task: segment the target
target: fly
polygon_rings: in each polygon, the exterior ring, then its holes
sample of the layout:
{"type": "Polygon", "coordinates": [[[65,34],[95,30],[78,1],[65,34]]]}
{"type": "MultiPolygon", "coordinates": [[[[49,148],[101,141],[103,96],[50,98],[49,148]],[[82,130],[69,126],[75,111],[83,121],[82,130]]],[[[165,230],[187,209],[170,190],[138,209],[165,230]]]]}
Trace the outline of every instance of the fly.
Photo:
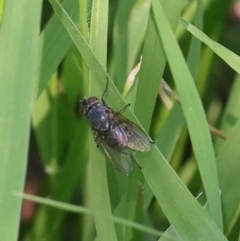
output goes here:
{"type": "Polygon", "coordinates": [[[85,115],[90,125],[96,142],[98,147],[100,147],[107,158],[116,168],[119,171],[128,175],[133,169],[132,162],[134,158],[130,150],[133,150],[142,152],[146,152],[150,151],[152,142],[148,135],[143,132],[140,127],[121,115],[121,114],[130,104],[126,105],[123,109],[117,112],[110,108],[108,106],[104,98],[107,92],[108,88],[108,79],[106,86],[101,98],[101,103],[97,97],[83,98],[80,102],[83,108],[83,115],[85,115]]]}

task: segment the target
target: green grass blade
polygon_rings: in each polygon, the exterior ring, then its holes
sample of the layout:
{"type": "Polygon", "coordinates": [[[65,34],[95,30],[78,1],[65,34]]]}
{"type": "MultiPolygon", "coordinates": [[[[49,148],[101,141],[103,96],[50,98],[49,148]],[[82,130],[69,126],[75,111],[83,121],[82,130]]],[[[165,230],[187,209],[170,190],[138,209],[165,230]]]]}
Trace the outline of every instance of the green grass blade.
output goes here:
{"type": "MultiPolygon", "coordinates": [[[[90,150],[89,154],[90,168],[89,173],[90,171],[91,203],[93,210],[95,210],[94,215],[98,241],[113,240],[117,240],[117,236],[115,230],[114,224],[111,219],[104,218],[104,215],[112,216],[112,214],[108,186],[106,170],[106,164],[103,156],[100,152],[100,150],[96,148],[96,144],[94,140],[92,132],[89,127],[89,136],[90,134],[89,142],[90,150]]],[[[108,0],[97,0],[93,2],[92,9],[91,21],[90,38],[90,43],[92,48],[103,68],[106,69],[107,51],[107,37],[108,15],[108,0]]],[[[90,73],[89,88],[90,94],[95,93],[95,86],[94,77],[91,71],[90,73]]]]}
{"type": "Polygon", "coordinates": [[[180,237],[185,240],[226,240],[226,239],[220,230],[191,194],[161,154],[155,147],[153,147],[151,153],[147,153],[143,155],[139,154],[137,155],[140,166],[141,164],[142,171],[148,183],[165,214],[170,222],[174,227],[180,237]]]}
{"type": "MultiPolygon", "coordinates": [[[[38,97],[43,90],[46,86],[50,78],[66,54],[72,44],[71,38],[69,36],[67,32],[56,14],[50,19],[50,20],[42,32],[40,36],[39,44],[38,63],[38,74],[39,72],[38,80],[36,88],[36,96],[38,97]]],[[[66,10],[71,16],[74,21],[78,20],[77,19],[78,13],[77,0],[68,0],[63,2],[63,5],[66,10]]]]}
{"type": "Polygon", "coordinates": [[[175,103],[168,116],[158,135],[155,141],[156,145],[161,151],[165,158],[169,161],[172,155],[174,150],[183,126],[184,126],[185,122],[181,107],[178,103],[175,103]],[[178,120],[176,123],[176,119],[178,120]]]}
{"type": "Polygon", "coordinates": [[[97,150],[93,137],[92,133],[89,133],[90,137],[90,144],[94,148],[91,152],[89,162],[90,160],[90,176],[91,198],[91,204],[94,211],[94,217],[96,226],[97,236],[97,240],[106,240],[106,237],[108,237],[112,240],[117,240],[117,238],[112,220],[105,218],[104,219],[104,215],[112,216],[111,209],[110,200],[107,182],[106,166],[106,162],[102,154],[98,148],[97,150]]]}
{"type": "MultiPolygon", "coordinates": [[[[194,36],[191,36],[191,40],[188,57],[187,58],[187,63],[193,77],[194,79],[195,77],[199,66],[201,51],[201,42],[197,40],[194,36]]],[[[195,25],[200,29],[202,29],[203,25],[203,5],[202,0],[198,0],[197,3],[197,8],[194,21],[195,25]]]]}
{"type": "Polygon", "coordinates": [[[94,77],[94,79],[101,89],[104,89],[106,83],[107,75],[103,68],[97,59],[96,55],[93,53],[91,48],[89,44],[85,39],[72,20],[65,10],[62,7],[59,3],[53,0],[49,0],[58,16],[61,20],[63,25],[64,25],[70,36],[72,40],[81,54],[84,60],[88,66],[92,71],[92,73],[94,77]]]}
{"type": "MultiPolygon", "coordinates": [[[[157,138],[155,141],[156,144],[162,152],[166,159],[170,160],[171,157],[176,146],[177,141],[179,140],[179,136],[183,126],[184,126],[185,122],[181,106],[178,102],[176,102],[168,115],[167,119],[163,125],[157,138]],[[178,120],[176,123],[176,119],[178,120]]],[[[197,39],[192,36],[188,55],[187,59],[187,63],[190,71],[194,77],[198,68],[198,64],[200,59],[201,43],[197,39]]],[[[196,25],[202,28],[202,19],[203,11],[202,4],[201,0],[198,3],[198,7],[196,13],[195,19],[194,21],[196,25]]],[[[175,236],[177,235],[175,231],[173,226],[170,226],[159,240],[160,241],[168,240],[168,236],[175,236]]],[[[179,236],[176,240],[181,240],[179,236]]]]}
{"type": "Polygon", "coordinates": [[[16,0],[10,0],[5,3],[4,15],[1,27],[0,48],[0,118],[1,118],[0,131],[1,135],[0,140],[0,200],[0,240],[10,241],[11,240],[17,240],[19,226],[21,206],[21,201],[16,199],[12,194],[13,191],[22,191],[25,179],[27,154],[29,138],[30,118],[30,114],[33,102],[33,97],[32,90],[35,77],[35,72],[37,60],[38,40],[40,21],[41,1],[37,0],[30,1],[24,0],[14,1],[16,0]]]}
{"type": "Polygon", "coordinates": [[[128,61],[127,70],[128,72],[133,69],[133,68],[136,63],[136,59],[138,56],[140,49],[141,51],[143,41],[146,33],[147,24],[149,16],[150,2],[150,0],[146,0],[142,1],[136,1],[131,13],[128,25],[128,48],[127,53],[128,61]]]}
{"type": "Polygon", "coordinates": [[[240,67],[240,56],[239,56],[225,47],[218,43],[212,40],[204,33],[193,25],[181,19],[180,22],[187,30],[197,38],[208,46],[221,58],[233,69],[238,73],[240,74],[239,65],[240,67]]]}
{"type": "Polygon", "coordinates": [[[229,135],[227,141],[223,145],[221,149],[217,158],[218,164],[219,174],[219,178],[223,210],[224,225],[226,233],[230,232],[239,215],[239,207],[240,193],[239,182],[240,164],[239,160],[240,152],[239,144],[240,140],[240,119],[237,123],[229,135]]]}
{"type": "Polygon", "coordinates": [[[239,206],[240,195],[239,182],[240,164],[239,159],[240,153],[239,147],[240,115],[240,77],[238,74],[234,81],[231,92],[229,97],[228,102],[223,115],[221,128],[227,136],[227,140],[223,141],[218,140],[217,144],[218,152],[217,161],[219,173],[219,179],[221,191],[221,196],[223,208],[223,214],[224,228],[226,233],[229,234],[233,227],[238,221],[236,219],[239,215],[239,210],[237,210],[239,206]]]}
{"type": "MultiPolygon", "coordinates": [[[[139,75],[139,79],[137,92],[135,104],[135,112],[136,116],[140,119],[144,127],[148,129],[150,126],[151,121],[151,117],[153,112],[156,100],[156,96],[158,95],[159,87],[162,75],[165,67],[166,61],[166,57],[163,50],[162,46],[159,41],[158,35],[155,26],[153,18],[150,14],[148,26],[146,34],[144,46],[142,66],[139,75]],[[143,97],[148,100],[143,102],[143,97]]],[[[175,29],[182,9],[182,0],[178,0],[176,1],[170,1],[164,2],[164,10],[165,10],[170,23],[173,29],[175,29]]]]}
{"type": "MultiPolygon", "coordinates": [[[[140,198],[139,195],[139,191],[141,188],[141,184],[139,183],[142,178],[142,175],[138,168],[135,166],[132,173],[128,177],[124,176],[120,173],[118,179],[117,179],[120,191],[120,197],[117,204],[115,209],[114,210],[114,216],[120,217],[129,220],[134,220],[135,214],[135,212],[137,212],[136,206],[137,202],[140,198]],[[139,180],[138,182],[135,180],[139,180]]],[[[132,230],[128,229],[125,229],[128,227],[124,226],[119,226],[119,224],[116,228],[119,240],[131,240],[132,236],[132,230]]],[[[114,187],[115,183],[110,183],[108,184],[112,186],[113,194],[114,192],[114,187]]]]}
{"type": "Polygon", "coordinates": [[[0,23],[2,20],[4,8],[5,0],[1,0],[0,3],[0,23]]]}
{"type": "MultiPolygon", "coordinates": [[[[91,7],[88,5],[90,5],[88,0],[79,0],[79,29],[82,34],[87,41],[88,43],[89,41],[89,29],[88,22],[89,12],[88,7],[91,7]]],[[[88,67],[83,58],[81,58],[82,75],[82,79],[85,80],[89,80],[89,71],[88,67]]],[[[89,90],[89,83],[86,81],[84,81],[83,92],[84,90],[86,94],[89,90]]]]}
{"type": "Polygon", "coordinates": [[[175,38],[167,21],[161,6],[156,0],[152,1],[156,23],[169,63],[177,88],[180,97],[183,110],[189,130],[195,155],[197,160],[205,191],[208,199],[210,215],[220,228],[222,229],[222,223],[221,204],[219,194],[219,188],[217,171],[212,142],[211,139],[206,118],[200,99],[188,68],[181,52],[178,46],[175,38]]]}
{"type": "MultiPolygon", "coordinates": [[[[14,195],[17,197],[23,198],[27,200],[30,200],[37,203],[49,206],[67,211],[71,212],[75,212],[81,214],[94,215],[95,211],[81,206],[78,206],[54,200],[52,200],[32,195],[28,194],[23,194],[18,192],[14,192],[14,195]]],[[[153,235],[161,237],[162,233],[152,228],[147,228],[147,227],[137,223],[118,217],[110,216],[105,215],[107,214],[102,214],[104,218],[110,219],[116,223],[117,223],[128,226],[153,235]]]]}
{"type": "MultiPolygon", "coordinates": [[[[175,102],[173,107],[172,107],[170,112],[159,133],[155,141],[156,144],[159,148],[163,154],[166,159],[168,160],[170,159],[175,147],[177,142],[179,138],[180,133],[184,124],[185,124],[185,120],[182,111],[181,105],[177,102],[175,102]],[[178,120],[177,122],[174,120],[178,120]]],[[[194,39],[194,36],[191,40],[187,61],[188,67],[193,76],[195,75],[200,57],[200,53],[201,45],[200,45],[198,40],[194,39]]],[[[197,10],[195,21],[200,27],[202,25],[202,21],[201,17],[202,11],[203,10],[201,5],[199,2],[200,6],[197,10]]]]}
{"type": "MultiPolygon", "coordinates": [[[[224,111],[223,118],[222,116],[221,130],[228,136],[234,126],[240,117],[240,112],[239,114],[240,106],[240,76],[238,75],[237,75],[234,81],[231,92],[230,96],[229,96],[227,105],[224,111]]],[[[225,141],[226,140],[218,139],[215,142],[215,148],[217,153],[225,141]]]]}
{"type": "Polygon", "coordinates": [[[123,80],[127,79],[128,72],[131,70],[127,69],[128,65],[128,53],[129,39],[128,41],[129,36],[128,31],[129,31],[128,27],[131,12],[136,1],[134,0],[129,0],[127,1],[120,1],[118,2],[115,15],[116,15],[114,23],[114,31],[115,29],[113,36],[113,53],[114,57],[112,61],[112,67],[110,73],[110,74],[114,80],[114,82],[119,90],[122,92],[124,83],[123,80]]]}

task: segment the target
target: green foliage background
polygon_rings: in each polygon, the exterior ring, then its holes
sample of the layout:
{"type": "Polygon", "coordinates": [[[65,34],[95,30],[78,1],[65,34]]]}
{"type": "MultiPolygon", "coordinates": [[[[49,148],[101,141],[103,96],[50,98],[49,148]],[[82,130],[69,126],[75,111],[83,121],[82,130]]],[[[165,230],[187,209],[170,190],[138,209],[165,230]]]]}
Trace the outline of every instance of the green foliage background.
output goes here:
{"type": "Polygon", "coordinates": [[[240,124],[239,75],[240,71],[239,42],[237,37],[239,26],[229,19],[230,0],[200,0],[196,1],[172,0],[132,0],[126,1],[88,0],[48,1],[6,0],[0,2],[2,17],[0,33],[0,226],[0,240],[70,240],[112,240],[204,240],[239,240],[239,212],[240,190],[239,186],[240,164],[240,124]],[[87,96],[102,96],[108,74],[110,78],[110,86],[107,97],[108,104],[117,111],[129,102],[132,106],[124,112],[125,116],[141,126],[149,132],[154,141],[151,152],[134,154],[138,165],[134,164],[134,171],[128,176],[118,173],[97,148],[85,118],[79,114],[78,99],[87,96]],[[159,88],[162,78],[179,94],[181,104],[172,99],[172,108],[166,108],[159,95],[159,88]],[[22,199],[38,203],[28,222],[21,217],[22,199]],[[143,56],[141,68],[134,83],[129,82],[128,75],[143,56]],[[228,137],[224,140],[209,132],[208,123],[218,128],[228,137]],[[35,195],[24,195],[24,184],[33,186],[35,195]]]}

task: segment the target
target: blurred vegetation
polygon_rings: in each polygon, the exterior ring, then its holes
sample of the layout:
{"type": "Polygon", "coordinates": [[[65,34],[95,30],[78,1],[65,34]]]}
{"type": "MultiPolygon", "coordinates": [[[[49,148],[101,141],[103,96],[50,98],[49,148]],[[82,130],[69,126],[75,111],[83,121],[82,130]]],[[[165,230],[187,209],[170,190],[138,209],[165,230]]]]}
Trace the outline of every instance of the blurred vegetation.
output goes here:
{"type": "Polygon", "coordinates": [[[34,14],[21,25],[15,25],[20,31],[21,41],[15,43],[14,36],[10,12],[18,6],[20,24],[24,15],[26,0],[21,0],[17,3],[6,0],[4,5],[2,0],[0,6],[3,15],[0,36],[0,56],[0,80],[3,87],[0,107],[1,133],[0,147],[1,177],[0,205],[4,213],[0,217],[1,224],[5,227],[0,229],[0,240],[20,240],[52,241],[129,240],[239,240],[240,190],[239,186],[240,166],[240,81],[240,69],[236,67],[240,62],[240,47],[239,43],[240,17],[237,11],[240,1],[219,0],[175,0],[169,1],[131,0],[127,1],[109,0],[65,0],[60,4],[54,0],[45,1],[35,9],[41,16],[31,28],[32,32],[23,25],[34,20],[34,14]],[[79,100],[85,96],[96,96],[100,98],[106,83],[106,71],[110,77],[110,87],[107,96],[107,104],[116,111],[127,103],[131,103],[131,107],[124,112],[124,116],[141,125],[155,141],[151,153],[137,153],[133,171],[129,176],[119,173],[103,156],[96,146],[90,129],[79,105],[79,100]],[[160,87],[162,78],[180,97],[181,103],[170,97],[160,96],[160,87]],[[142,55],[141,69],[132,83],[129,79],[129,74],[140,61],[142,55]],[[215,133],[210,133],[205,122],[224,133],[226,140],[215,133]],[[25,49],[15,54],[7,52],[7,44],[25,49]],[[165,21],[160,9],[165,12],[170,25],[163,26],[165,21]],[[22,197],[21,192],[43,197],[36,200],[32,195],[22,197]],[[210,38],[205,46],[201,31],[210,38]],[[186,61],[184,62],[178,50],[176,39],[186,61]],[[31,50],[28,44],[22,44],[26,40],[33,41],[31,50]],[[15,75],[11,79],[11,87],[7,81],[11,72],[15,75]],[[25,106],[29,108],[21,112],[17,109],[25,106]],[[196,110],[192,117],[190,107],[196,110]],[[176,35],[172,40],[171,28],[176,35]],[[19,209],[23,200],[21,215],[19,209]],[[231,51],[226,52],[223,46],[231,51]],[[196,29],[187,23],[192,23],[196,29]],[[25,83],[23,87],[19,81],[25,83]],[[14,39],[8,43],[9,38],[14,39]]]}

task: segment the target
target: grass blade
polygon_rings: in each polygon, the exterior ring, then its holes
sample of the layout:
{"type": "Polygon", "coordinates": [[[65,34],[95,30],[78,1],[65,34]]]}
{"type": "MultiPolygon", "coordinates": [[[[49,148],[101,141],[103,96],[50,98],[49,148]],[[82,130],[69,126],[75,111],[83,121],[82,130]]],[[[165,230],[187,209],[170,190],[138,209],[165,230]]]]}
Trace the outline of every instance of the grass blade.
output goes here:
{"type": "Polygon", "coordinates": [[[238,73],[240,74],[239,65],[240,67],[240,56],[239,56],[225,47],[218,43],[212,40],[204,33],[196,27],[193,25],[181,19],[180,22],[189,32],[197,38],[208,46],[221,58],[233,69],[238,73]]]}
{"type": "MultiPolygon", "coordinates": [[[[36,96],[38,97],[43,90],[46,86],[48,81],[67,52],[72,44],[71,38],[69,36],[62,25],[58,17],[55,14],[50,20],[42,32],[40,36],[39,44],[38,65],[38,74],[39,72],[38,80],[36,88],[36,96]]],[[[77,19],[78,10],[77,6],[77,2],[78,1],[74,0],[63,1],[63,5],[67,12],[71,12],[71,16],[74,21],[77,19]]]]}
{"type": "MultiPolygon", "coordinates": [[[[150,117],[152,116],[157,96],[162,75],[165,67],[166,61],[166,56],[163,54],[164,52],[163,48],[159,40],[158,36],[154,21],[150,14],[148,26],[145,39],[143,54],[143,59],[141,69],[139,75],[139,80],[136,98],[135,105],[135,111],[136,115],[141,121],[144,127],[148,129],[150,127],[151,119],[150,117]],[[149,101],[142,101],[143,97],[149,101]]],[[[167,16],[172,28],[175,29],[180,15],[182,4],[181,0],[171,1],[164,2],[164,9],[166,12],[167,16]]]]}
{"type": "Polygon", "coordinates": [[[0,240],[17,240],[19,226],[21,205],[21,201],[16,199],[12,194],[13,191],[22,191],[25,178],[30,122],[30,114],[33,102],[33,96],[32,92],[35,75],[36,64],[37,60],[38,40],[40,22],[41,0],[26,1],[28,0],[10,0],[5,3],[4,15],[1,27],[0,48],[0,112],[1,120],[0,131],[1,135],[0,142],[0,147],[1,151],[0,156],[0,211],[1,215],[0,220],[0,240]],[[26,11],[26,9],[31,9],[31,11],[26,11]]]}
{"type": "Polygon", "coordinates": [[[231,231],[232,227],[239,215],[239,203],[240,197],[239,180],[240,164],[239,160],[240,152],[239,148],[240,134],[240,122],[239,119],[237,123],[232,130],[227,140],[223,145],[221,149],[217,158],[218,164],[220,185],[222,196],[221,195],[222,200],[223,210],[224,225],[226,233],[228,233],[231,231]]]}
{"type": "MultiPolygon", "coordinates": [[[[14,192],[14,195],[18,197],[45,205],[64,210],[66,211],[79,213],[81,214],[94,215],[94,210],[83,207],[70,204],[67,204],[63,202],[48,199],[28,194],[23,194],[18,192],[14,192]]],[[[153,235],[161,237],[162,233],[152,228],[148,228],[140,224],[121,218],[112,216],[108,216],[104,214],[100,214],[103,215],[105,219],[106,218],[111,220],[117,223],[125,225],[139,230],[143,232],[149,233],[153,235]]]]}
{"type": "MultiPolygon", "coordinates": [[[[89,152],[90,170],[91,204],[94,211],[95,209],[94,216],[98,241],[113,240],[117,240],[117,236],[115,230],[114,224],[111,219],[104,218],[104,215],[112,216],[111,206],[107,180],[106,169],[106,164],[104,158],[96,147],[92,132],[89,127],[89,142],[90,150],[94,150],[89,152]]],[[[91,21],[90,40],[92,48],[103,68],[106,69],[107,45],[107,37],[108,15],[108,0],[97,0],[93,2],[92,9],[91,21]]],[[[89,88],[90,94],[95,93],[95,89],[94,76],[90,71],[89,88]]]]}
{"type": "Polygon", "coordinates": [[[161,6],[157,0],[153,0],[152,3],[156,22],[158,29],[169,63],[178,91],[181,101],[184,114],[188,127],[194,151],[196,157],[209,204],[210,215],[220,228],[222,229],[222,223],[221,204],[219,194],[219,188],[217,171],[212,142],[211,139],[206,118],[200,99],[188,68],[175,38],[167,21],[161,6]],[[200,127],[201,132],[198,131],[200,127]]]}

